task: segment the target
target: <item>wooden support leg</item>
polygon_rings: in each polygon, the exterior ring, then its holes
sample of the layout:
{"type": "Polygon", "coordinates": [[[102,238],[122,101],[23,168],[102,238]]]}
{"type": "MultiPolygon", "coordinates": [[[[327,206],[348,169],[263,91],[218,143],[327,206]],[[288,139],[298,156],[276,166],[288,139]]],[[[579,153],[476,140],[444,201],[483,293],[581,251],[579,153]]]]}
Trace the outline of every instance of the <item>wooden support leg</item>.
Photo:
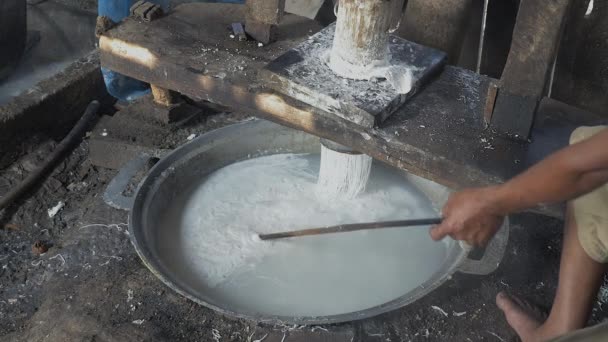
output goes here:
{"type": "Polygon", "coordinates": [[[201,112],[200,109],[183,101],[179,93],[175,91],[167,89],[151,84],[151,89],[154,103],[149,102],[148,108],[141,111],[147,113],[151,118],[164,124],[168,124],[194,116],[201,112]]]}
{"type": "Polygon", "coordinates": [[[274,30],[281,20],[284,14],[285,0],[247,0],[246,3],[247,9],[245,31],[256,40],[262,43],[267,44],[274,40],[274,30]]]}
{"type": "Polygon", "coordinates": [[[151,89],[154,100],[154,102],[165,107],[170,107],[177,104],[181,102],[179,93],[155,85],[151,85],[151,89]]]}

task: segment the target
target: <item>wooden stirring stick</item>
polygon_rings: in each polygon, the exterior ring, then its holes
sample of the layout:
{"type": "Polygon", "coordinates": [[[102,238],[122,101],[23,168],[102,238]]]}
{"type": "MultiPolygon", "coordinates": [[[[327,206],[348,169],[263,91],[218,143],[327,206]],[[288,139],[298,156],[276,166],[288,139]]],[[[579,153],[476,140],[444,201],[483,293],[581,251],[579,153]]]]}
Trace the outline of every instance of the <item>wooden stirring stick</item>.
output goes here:
{"type": "Polygon", "coordinates": [[[353,231],[386,228],[407,227],[429,225],[434,225],[442,222],[442,218],[426,218],[424,219],[415,219],[392,221],[371,222],[367,223],[347,224],[300,230],[267,234],[259,234],[259,238],[262,240],[272,240],[286,238],[306,236],[336,233],[351,232],[353,231]]]}

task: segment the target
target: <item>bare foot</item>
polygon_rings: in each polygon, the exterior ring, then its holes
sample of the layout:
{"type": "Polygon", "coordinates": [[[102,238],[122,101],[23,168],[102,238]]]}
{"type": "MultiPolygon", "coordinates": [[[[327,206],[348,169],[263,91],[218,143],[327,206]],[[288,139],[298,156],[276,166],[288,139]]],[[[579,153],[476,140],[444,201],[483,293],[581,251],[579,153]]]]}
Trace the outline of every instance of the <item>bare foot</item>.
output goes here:
{"type": "Polygon", "coordinates": [[[496,298],[497,306],[503,311],[507,321],[523,342],[540,342],[556,336],[556,334],[552,334],[543,326],[546,316],[540,309],[514,296],[510,296],[504,292],[500,292],[496,298]]]}

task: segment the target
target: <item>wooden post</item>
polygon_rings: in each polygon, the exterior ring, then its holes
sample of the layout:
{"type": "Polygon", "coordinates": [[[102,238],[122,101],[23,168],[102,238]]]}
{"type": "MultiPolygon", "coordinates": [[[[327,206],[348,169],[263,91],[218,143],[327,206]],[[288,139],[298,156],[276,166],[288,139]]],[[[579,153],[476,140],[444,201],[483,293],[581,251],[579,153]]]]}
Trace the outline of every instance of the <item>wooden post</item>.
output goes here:
{"type": "MultiPolygon", "coordinates": [[[[472,7],[472,0],[408,0],[406,11],[396,35],[414,42],[441,50],[447,52],[450,64],[456,64],[460,55],[472,7]]],[[[503,2],[508,0],[497,0],[497,2],[503,2]]]]}
{"type": "Polygon", "coordinates": [[[151,89],[154,100],[154,102],[162,106],[167,107],[180,103],[179,93],[151,84],[151,89]]]}
{"type": "Polygon", "coordinates": [[[572,0],[557,0],[553,1],[535,0],[521,1],[514,29],[511,47],[500,81],[500,86],[497,97],[491,123],[494,129],[520,140],[527,140],[531,131],[537,107],[542,97],[546,82],[553,63],[555,54],[559,45],[566,17],[572,0]]]}
{"type": "Polygon", "coordinates": [[[277,24],[279,24],[284,14],[285,0],[247,0],[246,3],[247,11],[246,18],[245,31],[251,36],[258,41],[267,44],[274,40],[274,36],[273,32],[277,24]]]}
{"type": "Polygon", "coordinates": [[[340,76],[353,79],[369,79],[374,68],[388,64],[389,58],[388,40],[390,31],[397,25],[400,16],[394,15],[395,8],[403,8],[404,0],[340,0],[338,9],[335,35],[330,58],[330,66],[333,71],[340,76]]]}

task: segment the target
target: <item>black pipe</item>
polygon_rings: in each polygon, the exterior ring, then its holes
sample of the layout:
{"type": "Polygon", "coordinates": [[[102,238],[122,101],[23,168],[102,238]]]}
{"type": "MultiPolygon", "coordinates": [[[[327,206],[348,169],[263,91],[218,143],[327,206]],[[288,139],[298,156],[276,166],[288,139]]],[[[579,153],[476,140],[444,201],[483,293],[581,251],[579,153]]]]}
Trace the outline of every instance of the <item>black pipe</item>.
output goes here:
{"type": "Polygon", "coordinates": [[[83,115],[72,129],[56,147],[54,151],[50,154],[40,167],[30,173],[21,183],[0,199],[0,210],[5,208],[24,195],[47,176],[56,166],[80,141],[89,127],[89,125],[96,116],[100,105],[98,101],[94,100],[88,105],[83,115]]]}

